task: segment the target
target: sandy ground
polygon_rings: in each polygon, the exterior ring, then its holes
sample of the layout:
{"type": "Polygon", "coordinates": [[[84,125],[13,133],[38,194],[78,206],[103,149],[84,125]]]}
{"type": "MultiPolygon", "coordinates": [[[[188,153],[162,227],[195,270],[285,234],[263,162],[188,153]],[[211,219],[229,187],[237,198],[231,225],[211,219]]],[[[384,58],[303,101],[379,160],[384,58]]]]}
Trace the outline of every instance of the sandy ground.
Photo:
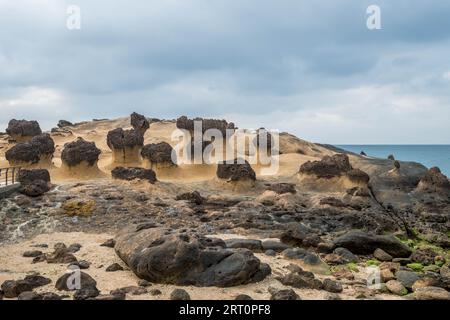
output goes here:
{"type": "MultiPolygon", "coordinates": [[[[86,260],[92,263],[89,269],[81,271],[88,273],[95,279],[102,294],[106,294],[115,289],[128,286],[136,286],[139,279],[135,276],[117,256],[113,249],[100,246],[100,244],[114,236],[107,234],[62,233],[41,234],[31,240],[12,245],[0,246],[0,283],[6,280],[16,280],[24,277],[29,274],[38,273],[43,276],[50,278],[53,282],[48,285],[35,289],[36,292],[42,292],[55,291],[54,285],[57,279],[67,271],[67,264],[49,264],[45,262],[32,264],[31,259],[22,257],[23,252],[30,250],[40,250],[44,252],[51,252],[54,244],[61,242],[67,244],[78,243],[83,246],[75,255],[78,260],[86,260]],[[126,270],[114,272],[106,272],[105,269],[113,263],[120,263],[126,270]],[[35,248],[39,244],[47,244],[50,248],[35,248]]],[[[191,286],[183,287],[190,295],[192,299],[201,300],[215,299],[220,300],[231,300],[240,294],[246,294],[256,299],[269,299],[268,287],[274,287],[280,289],[287,288],[274,278],[278,275],[287,273],[285,267],[293,262],[279,256],[271,257],[261,254],[256,254],[261,261],[270,264],[273,273],[262,282],[227,288],[220,288],[214,287],[200,288],[191,286]]],[[[147,290],[156,289],[162,291],[161,295],[154,296],[149,293],[137,296],[127,294],[127,299],[136,300],[161,300],[169,299],[171,291],[180,286],[153,284],[147,290]]],[[[325,291],[321,291],[309,289],[294,289],[303,300],[318,299],[326,299],[329,294],[325,291]]],[[[344,283],[344,291],[339,295],[341,299],[354,299],[353,287],[344,283]]],[[[214,235],[223,239],[236,237],[243,238],[242,236],[226,234],[228,235],[214,235]]],[[[391,295],[376,295],[380,299],[394,299],[398,298],[391,295]]],[[[326,276],[316,274],[317,278],[323,280],[326,276]]],[[[64,291],[59,294],[66,294],[64,291]]],[[[359,279],[362,284],[363,279],[359,279]]]]}

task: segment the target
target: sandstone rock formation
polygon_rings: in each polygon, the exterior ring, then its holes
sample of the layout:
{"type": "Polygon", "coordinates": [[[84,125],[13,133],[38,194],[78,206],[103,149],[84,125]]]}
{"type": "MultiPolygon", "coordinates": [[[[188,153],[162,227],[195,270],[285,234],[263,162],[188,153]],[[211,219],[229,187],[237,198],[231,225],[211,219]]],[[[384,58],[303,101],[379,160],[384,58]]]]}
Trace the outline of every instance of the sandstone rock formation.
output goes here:
{"type": "Polygon", "coordinates": [[[174,151],[170,144],[163,142],[153,144],[149,144],[144,146],[141,152],[141,156],[146,164],[146,167],[152,168],[165,168],[173,166],[177,164],[173,161],[172,156],[176,157],[174,151]]]}
{"type": "Polygon", "coordinates": [[[111,171],[112,177],[116,179],[127,180],[129,180],[128,181],[137,179],[146,180],[151,183],[155,183],[157,181],[155,172],[153,171],[154,170],[135,167],[117,167],[111,171]]]}
{"type": "Polygon", "coordinates": [[[65,144],[61,155],[62,165],[62,169],[67,171],[69,175],[82,176],[95,176],[102,175],[98,168],[97,164],[101,150],[97,148],[94,142],[89,142],[81,138],[79,138],[72,142],[65,144]]]}
{"type": "Polygon", "coordinates": [[[107,143],[108,147],[112,150],[113,154],[113,163],[139,163],[140,159],[140,155],[139,154],[143,145],[144,141],[143,135],[138,131],[133,129],[129,130],[123,130],[122,128],[118,128],[108,132],[107,137],[107,143]]]}
{"type": "Polygon", "coordinates": [[[215,129],[219,130],[222,134],[225,139],[227,129],[235,129],[234,123],[228,123],[226,120],[210,119],[199,118],[189,119],[185,116],[181,116],[181,117],[177,119],[176,124],[177,128],[186,130],[191,132],[191,135],[194,131],[194,122],[196,121],[201,122],[202,126],[202,133],[210,129],[215,129]]]}
{"type": "Polygon", "coordinates": [[[33,120],[32,121],[24,120],[19,120],[14,119],[10,120],[6,131],[14,140],[19,141],[24,141],[28,140],[37,135],[40,135],[42,132],[38,122],[33,120]]]}
{"type": "Polygon", "coordinates": [[[160,227],[151,227],[143,229],[139,225],[122,230],[116,240],[115,250],[119,256],[133,271],[139,277],[151,282],[184,285],[229,287],[259,281],[265,278],[270,272],[270,267],[260,262],[249,250],[243,249],[232,250],[224,249],[225,244],[218,240],[209,239],[195,233],[176,231],[160,227]]]}
{"type": "Polygon", "coordinates": [[[310,182],[313,184],[321,184],[330,187],[341,185],[348,188],[360,186],[367,186],[370,179],[369,175],[363,171],[358,169],[354,169],[351,165],[348,156],[344,154],[336,154],[332,156],[325,156],[319,161],[308,161],[301,165],[299,172],[301,180],[305,182],[310,182]]]}
{"type": "Polygon", "coordinates": [[[231,163],[223,162],[218,164],[217,170],[216,174],[219,179],[223,179],[229,181],[240,181],[247,180],[256,181],[256,175],[254,171],[248,162],[245,159],[243,164],[240,159],[236,159],[231,163]]]}
{"type": "Polygon", "coordinates": [[[26,142],[19,143],[14,146],[5,153],[6,158],[12,166],[30,166],[35,165],[45,167],[51,166],[51,162],[55,149],[55,145],[53,140],[49,134],[41,134],[36,136],[35,136],[30,140],[26,142]]]}
{"type": "Polygon", "coordinates": [[[134,111],[131,115],[131,121],[130,121],[133,128],[143,136],[148,129],[150,128],[150,124],[146,117],[142,115],[135,112],[134,111]]]}
{"type": "Polygon", "coordinates": [[[435,193],[450,194],[450,183],[448,179],[445,175],[441,173],[440,169],[437,167],[431,167],[422,178],[417,186],[416,191],[420,192],[431,193],[435,193]]]}

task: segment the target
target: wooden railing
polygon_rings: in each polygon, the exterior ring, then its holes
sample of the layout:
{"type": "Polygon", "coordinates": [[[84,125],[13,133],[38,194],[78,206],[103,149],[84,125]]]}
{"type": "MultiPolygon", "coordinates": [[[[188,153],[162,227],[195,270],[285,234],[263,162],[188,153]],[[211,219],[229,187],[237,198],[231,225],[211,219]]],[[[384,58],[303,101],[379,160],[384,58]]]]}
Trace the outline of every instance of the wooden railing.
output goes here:
{"type": "Polygon", "coordinates": [[[21,167],[7,167],[5,168],[0,168],[0,187],[5,186],[11,185],[17,183],[18,176],[21,169],[21,167]]]}

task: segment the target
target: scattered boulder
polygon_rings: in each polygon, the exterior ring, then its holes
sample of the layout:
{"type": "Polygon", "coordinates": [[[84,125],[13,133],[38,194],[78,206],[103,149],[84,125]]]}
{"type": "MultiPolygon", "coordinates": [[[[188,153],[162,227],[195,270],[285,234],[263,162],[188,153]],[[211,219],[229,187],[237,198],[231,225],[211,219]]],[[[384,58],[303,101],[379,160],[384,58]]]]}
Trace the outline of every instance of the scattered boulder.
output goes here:
{"type": "Polygon", "coordinates": [[[269,251],[267,250],[272,250],[275,252],[281,252],[291,247],[290,245],[278,241],[272,240],[265,240],[261,243],[263,250],[269,251]]]}
{"type": "Polygon", "coordinates": [[[182,289],[174,289],[170,295],[170,300],[191,300],[189,293],[186,290],[182,289]]]}
{"type": "Polygon", "coordinates": [[[27,301],[36,300],[42,300],[42,296],[39,294],[35,292],[31,291],[27,291],[19,294],[17,298],[19,299],[17,300],[29,300],[27,301]]]}
{"type": "Polygon", "coordinates": [[[150,124],[146,117],[142,115],[135,112],[133,112],[130,117],[130,121],[131,125],[134,129],[134,130],[138,132],[143,136],[148,129],[150,128],[150,124]]]}
{"type": "Polygon", "coordinates": [[[112,272],[119,271],[123,271],[124,269],[121,265],[117,263],[114,263],[112,264],[106,268],[106,272],[112,272]]]}
{"type": "Polygon", "coordinates": [[[343,247],[348,249],[355,254],[372,254],[378,247],[394,257],[409,257],[411,253],[411,249],[405,245],[392,235],[378,235],[366,233],[359,231],[351,231],[334,240],[334,248],[343,247]]]}
{"type": "Polygon", "coordinates": [[[19,192],[27,196],[32,197],[36,197],[40,196],[49,191],[50,191],[51,188],[49,183],[43,180],[35,180],[33,182],[21,185],[19,192]]]}
{"type": "Polygon", "coordinates": [[[138,277],[156,283],[163,283],[181,285],[212,286],[226,287],[249,283],[261,279],[270,274],[270,268],[259,261],[250,251],[245,249],[229,250],[217,246],[216,242],[195,233],[185,233],[180,231],[157,227],[141,229],[135,226],[122,230],[116,240],[115,251],[138,277]]]}
{"type": "Polygon", "coordinates": [[[281,290],[270,287],[269,288],[269,292],[271,295],[270,300],[301,300],[294,290],[290,289],[281,289],[281,290]]]}
{"type": "Polygon", "coordinates": [[[201,205],[205,203],[206,201],[206,199],[200,195],[201,194],[197,191],[192,191],[194,192],[189,192],[181,194],[176,196],[176,200],[185,200],[197,205],[201,205]]]}
{"type": "Polygon", "coordinates": [[[11,119],[5,132],[11,136],[14,139],[18,141],[36,136],[42,134],[42,131],[40,127],[38,122],[33,120],[32,121],[11,119]]]}
{"type": "Polygon", "coordinates": [[[91,263],[85,260],[80,260],[69,264],[69,270],[71,266],[77,267],[81,269],[89,269],[91,263]]]}
{"type": "Polygon", "coordinates": [[[144,160],[148,161],[150,168],[154,168],[154,167],[158,168],[171,167],[176,165],[176,156],[174,150],[171,145],[165,142],[159,142],[161,143],[146,144],[141,151],[141,155],[144,160]]]}
{"type": "Polygon", "coordinates": [[[290,248],[285,250],[281,253],[287,258],[292,259],[297,259],[301,260],[304,264],[312,266],[315,266],[323,264],[322,260],[317,255],[302,248],[290,248]]]}
{"type": "Polygon", "coordinates": [[[94,166],[97,164],[101,150],[97,148],[94,142],[88,142],[81,138],[76,139],[78,140],[65,144],[61,156],[62,162],[69,167],[73,167],[83,163],[84,162],[90,166],[94,166]]]}
{"type": "Polygon", "coordinates": [[[418,288],[414,293],[414,297],[418,300],[450,300],[450,292],[449,292],[442,288],[436,287],[425,287],[421,288],[418,288]]]}
{"type": "Polygon", "coordinates": [[[82,289],[75,290],[73,297],[74,300],[87,300],[93,298],[95,298],[100,295],[100,291],[94,286],[90,286],[92,287],[80,288],[82,289]]]}
{"type": "Polygon", "coordinates": [[[378,248],[373,252],[374,257],[380,261],[392,261],[393,257],[389,254],[387,253],[383,250],[379,248],[378,248]]]}
{"type": "Polygon", "coordinates": [[[430,248],[425,248],[421,249],[417,249],[410,257],[411,261],[425,265],[429,265],[434,264],[435,260],[435,259],[438,255],[435,251],[430,248]]]}
{"type": "Polygon", "coordinates": [[[150,292],[150,294],[154,296],[160,295],[163,293],[158,289],[151,289],[150,292]]]}
{"type": "Polygon", "coordinates": [[[48,170],[44,169],[20,169],[18,177],[18,181],[22,184],[29,184],[34,182],[38,180],[41,180],[48,183],[50,182],[50,175],[48,170]]]}
{"type": "Polygon", "coordinates": [[[77,261],[76,257],[69,251],[65,244],[61,243],[57,243],[54,247],[54,252],[45,254],[45,259],[48,263],[53,264],[51,263],[58,264],[68,264],[73,263],[77,261]]]}
{"type": "Polygon", "coordinates": [[[115,244],[116,243],[114,239],[109,239],[107,240],[99,246],[109,247],[110,248],[114,248],[115,244]]]}
{"type": "Polygon", "coordinates": [[[413,285],[420,277],[418,273],[412,271],[400,270],[395,273],[395,274],[397,281],[399,281],[403,286],[409,290],[412,290],[413,285]]]}
{"type": "Polygon", "coordinates": [[[236,296],[234,300],[241,301],[249,301],[254,299],[248,295],[244,294],[240,294],[236,296]]]}
{"type": "Polygon", "coordinates": [[[218,164],[217,171],[216,173],[218,178],[223,179],[230,181],[238,181],[247,180],[256,181],[256,175],[254,171],[250,165],[246,160],[239,159],[235,159],[231,164],[226,161],[222,162],[218,164]]]}
{"type": "Polygon", "coordinates": [[[8,280],[4,282],[3,282],[1,286],[1,289],[5,298],[14,298],[18,297],[21,293],[34,290],[31,284],[24,280],[8,280]]]}
{"type": "Polygon", "coordinates": [[[22,256],[25,257],[31,258],[31,257],[33,258],[43,255],[43,252],[38,250],[34,250],[30,251],[25,251],[22,256]]]}
{"type": "Polygon", "coordinates": [[[354,263],[358,262],[358,257],[355,255],[349,250],[345,248],[339,247],[335,249],[334,248],[334,253],[342,258],[344,263],[354,263]]]}
{"type": "Polygon", "coordinates": [[[314,234],[313,230],[310,228],[301,223],[294,222],[289,224],[288,223],[287,230],[282,233],[280,237],[280,241],[283,243],[294,246],[300,246],[302,245],[304,240],[305,240],[309,237],[314,234]]]}
{"type": "Polygon", "coordinates": [[[401,282],[395,280],[391,280],[386,283],[387,290],[388,289],[391,293],[401,296],[407,295],[408,291],[403,285],[401,282]]]}
{"type": "Polygon", "coordinates": [[[76,271],[71,271],[66,273],[62,276],[56,281],[55,288],[60,291],[72,291],[92,288],[96,288],[97,283],[90,275],[84,272],[74,270],[76,271]],[[78,284],[76,280],[78,274],[80,276],[78,284]],[[79,284],[79,287],[76,286],[79,284]]]}
{"type": "Polygon", "coordinates": [[[137,286],[127,286],[129,287],[125,287],[117,289],[111,291],[110,294],[116,296],[121,296],[125,297],[126,294],[136,295],[140,295],[148,293],[147,289],[145,287],[137,286]]]}
{"type": "Polygon", "coordinates": [[[131,181],[132,180],[138,179],[145,180],[153,184],[157,181],[155,172],[151,169],[147,169],[135,167],[117,167],[111,171],[112,177],[116,179],[125,180],[131,181]]]}
{"type": "Polygon", "coordinates": [[[323,290],[333,293],[340,293],[344,290],[343,289],[342,285],[338,282],[334,281],[330,279],[325,279],[322,284],[323,284],[323,290]]]}

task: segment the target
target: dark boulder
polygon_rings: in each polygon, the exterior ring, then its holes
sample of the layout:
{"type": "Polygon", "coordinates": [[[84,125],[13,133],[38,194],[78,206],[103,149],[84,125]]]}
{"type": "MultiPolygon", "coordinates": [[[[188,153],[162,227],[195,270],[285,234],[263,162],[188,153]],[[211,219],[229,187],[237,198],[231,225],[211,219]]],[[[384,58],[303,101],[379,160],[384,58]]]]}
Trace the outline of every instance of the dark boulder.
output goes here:
{"type": "Polygon", "coordinates": [[[122,266],[121,265],[117,263],[115,263],[111,264],[111,265],[107,267],[105,271],[107,272],[111,272],[122,271],[124,270],[122,266]]]}
{"type": "Polygon", "coordinates": [[[175,156],[174,151],[171,145],[165,142],[162,142],[154,144],[149,144],[145,145],[141,151],[141,156],[145,159],[149,161],[153,164],[160,164],[175,165],[176,160],[176,156],[175,156]],[[172,154],[174,157],[172,160],[172,154]]]}
{"type": "Polygon", "coordinates": [[[51,189],[50,185],[47,181],[41,180],[35,180],[31,182],[26,184],[21,185],[19,192],[27,196],[32,197],[37,197],[42,195],[47,192],[51,189]]]}
{"type": "Polygon", "coordinates": [[[20,120],[13,119],[9,121],[9,123],[5,133],[7,133],[14,138],[17,137],[21,138],[22,137],[32,137],[38,135],[40,135],[42,132],[38,122],[33,120],[34,121],[20,120]]]}
{"type": "Polygon", "coordinates": [[[11,165],[13,165],[18,162],[22,162],[34,164],[39,162],[40,156],[38,149],[34,148],[29,142],[19,143],[7,150],[4,157],[8,160],[11,165]]]}
{"type": "Polygon", "coordinates": [[[352,231],[334,240],[334,248],[342,247],[347,249],[356,254],[371,254],[378,248],[382,249],[392,256],[395,257],[409,257],[411,253],[411,249],[405,245],[392,235],[378,235],[366,233],[359,231],[352,231]]]}
{"type": "Polygon", "coordinates": [[[348,156],[344,154],[335,154],[337,155],[323,157],[321,161],[308,161],[300,166],[300,173],[316,175],[319,178],[324,178],[329,179],[344,174],[352,169],[348,156]]]}
{"type": "Polygon", "coordinates": [[[314,234],[314,231],[310,228],[301,223],[294,222],[287,225],[287,230],[284,231],[280,236],[280,241],[286,244],[294,246],[302,246],[304,240],[314,234]]]}
{"type": "Polygon", "coordinates": [[[341,293],[343,290],[343,288],[341,284],[340,283],[330,279],[325,279],[323,282],[323,290],[333,293],[341,293]]]}
{"type": "Polygon", "coordinates": [[[133,129],[129,130],[123,130],[122,128],[118,128],[108,132],[107,137],[107,144],[110,149],[115,150],[121,150],[127,148],[139,147],[143,146],[144,142],[143,136],[140,132],[133,129]]]}
{"type": "Polygon", "coordinates": [[[59,128],[63,128],[69,126],[73,126],[73,123],[70,122],[65,120],[59,120],[57,125],[59,128]]]}
{"type": "Polygon", "coordinates": [[[87,162],[90,166],[94,166],[98,161],[101,150],[97,148],[94,142],[88,142],[81,138],[76,139],[78,140],[65,144],[61,156],[62,161],[67,165],[72,167],[80,164],[83,162],[87,162]]]}
{"type": "Polygon", "coordinates": [[[206,238],[196,233],[185,233],[160,227],[149,228],[141,230],[135,227],[128,227],[121,232],[116,240],[115,251],[138,277],[156,283],[163,283],[181,285],[210,286],[226,287],[250,283],[261,280],[270,273],[270,268],[259,261],[250,251],[245,249],[229,250],[217,246],[206,238]]]}
{"type": "Polygon", "coordinates": [[[115,244],[115,240],[113,239],[109,239],[107,240],[99,246],[109,247],[110,248],[114,248],[115,244]]]}
{"type": "Polygon", "coordinates": [[[186,290],[182,289],[174,289],[170,295],[170,300],[185,300],[183,301],[191,300],[189,293],[186,290]]]}
{"type": "Polygon", "coordinates": [[[184,193],[176,196],[176,200],[183,200],[188,201],[197,205],[201,205],[205,203],[206,201],[206,199],[200,195],[201,194],[197,191],[193,191],[193,192],[184,193]]]}
{"type": "Polygon", "coordinates": [[[218,164],[216,174],[218,178],[233,181],[249,180],[256,181],[256,175],[254,171],[250,165],[246,160],[239,159],[235,159],[232,163],[227,163],[227,161],[222,162],[218,164]]]}
{"type": "Polygon", "coordinates": [[[146,117],[142,115],[135,112],[133,112],[130,117],[131,118],[130,121],[133,128],[143,136],[147,129],[148,130],[150,128],[150,124],[146,117]]]}
{"type": "Polygon", "coordinates": [[[88,274],[84,272],[80,271],[71,271],[73,272],[68,272],[64,274],[64,275],[57,279],[55,286],[56,289],[62,291],[72,291],[84,289],[95,288],[97,284],[95,280],[88,274]],[[76,278],[79,276],[79,284],[76,278]]]}
{"type": "Polygon", "coordinates": [[[57,243],[54,247],[54,252],[45,254],[45,260],[48,262],[46,263],[65,264],[77,262],[77,260],[75,256],[69,251],[65,244],[61,243],[57,243]]]}
{"type": "Polygon", "coordinates": [[[49,134],[39,134],[41,135],[34,136],[29,142],[33,148],[37,149],[39,153],[40,156],[52,156],[55,151],[55,145],[53,140],[49,134]]]}
{"type": "Polygon", "coordinates": [[[290,289],[281,289],[281,290],[270,287],[268,288],[269,292],[271,295],[270,300],[301,300],[299,296],[296,294],[294,290],[290,289]]]}
{"type": "Polygon", "coordinates": [[[1,288],[3,292],[5,298],[15,298],[19,295],[24,292],[31,291],[33,290],[33,286],[31,284],[24,280],[7,280],[2,283],[1,288]]]}
{"type": "Polygon", "coordinates": [[[30,169],[32,170],[25,169],[21,169],[18,176],[18,181],[23,184],[28,184],[38,180],[41,180],[46,182],[50,182],[50,175],[48,170],[44,169],[30,169]]]}
{"type": "Polygon", "coordinates": [[[155,172],[153,171],[154,170],[135,167],[117,167],[111,171],[112,177],[116,179],[124,180],[128,180],[129,181],[137,179],[146,180],[152,184],[156,182],[157,181],[155,172]]]}

